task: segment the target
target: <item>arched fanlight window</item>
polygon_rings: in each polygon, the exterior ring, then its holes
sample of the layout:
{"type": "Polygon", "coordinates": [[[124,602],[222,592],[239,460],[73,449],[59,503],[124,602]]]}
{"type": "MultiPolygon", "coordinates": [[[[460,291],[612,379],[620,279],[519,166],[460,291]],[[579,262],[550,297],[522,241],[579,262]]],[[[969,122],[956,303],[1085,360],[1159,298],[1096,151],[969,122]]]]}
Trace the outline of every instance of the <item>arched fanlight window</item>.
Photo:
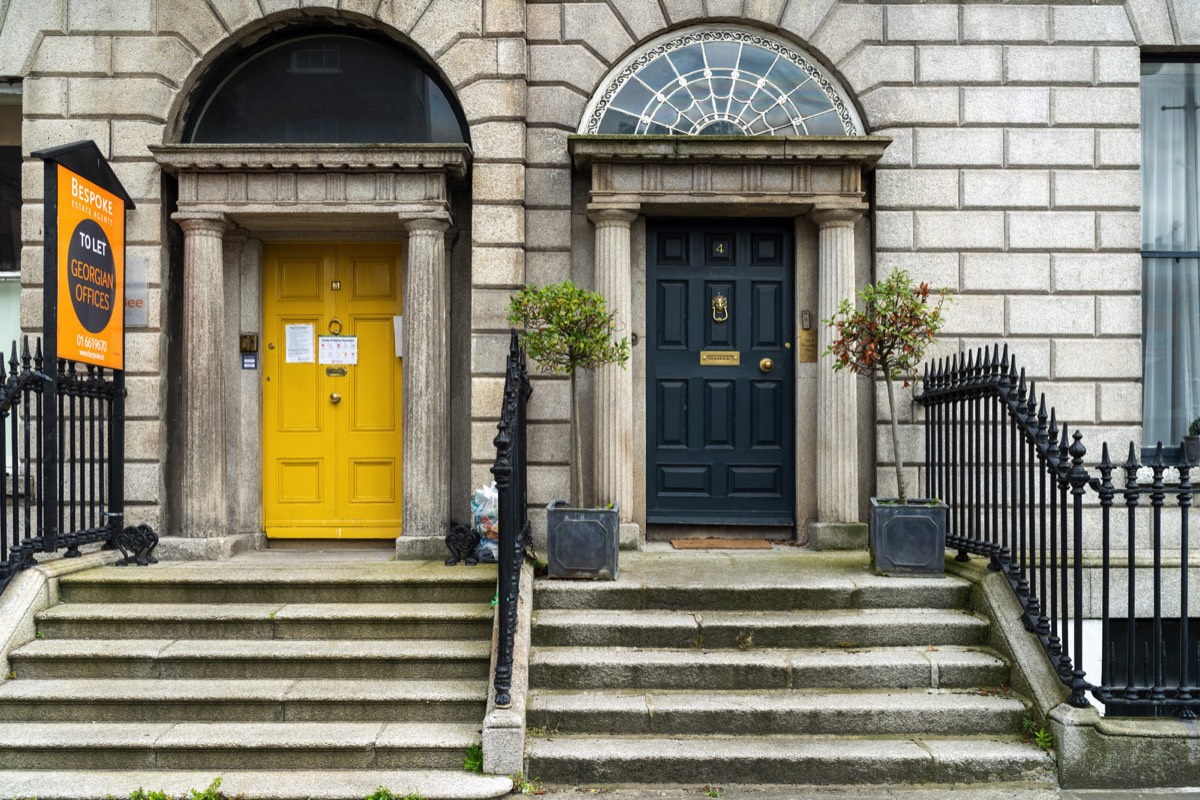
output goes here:
{"type": "Polygon", "coordinates": [[[806,56],[780,41],[749,29],[696,30],[667,36],[619,67],[599,95],[590,103],[580,132],[595,134],[755,135],[858,135],[863,133],[861,123],[831,76],[806,56]]]}
{"type": "Polygon", "coordinates": [[[397,46],[358,36],[340,33],[321,33],[293,37],[268,45],[236,65],[215,85],[188,127],[183,141],[194,143],[461,143],[468,141],[463,116],[441,84],[416,57],[397,46]]]}

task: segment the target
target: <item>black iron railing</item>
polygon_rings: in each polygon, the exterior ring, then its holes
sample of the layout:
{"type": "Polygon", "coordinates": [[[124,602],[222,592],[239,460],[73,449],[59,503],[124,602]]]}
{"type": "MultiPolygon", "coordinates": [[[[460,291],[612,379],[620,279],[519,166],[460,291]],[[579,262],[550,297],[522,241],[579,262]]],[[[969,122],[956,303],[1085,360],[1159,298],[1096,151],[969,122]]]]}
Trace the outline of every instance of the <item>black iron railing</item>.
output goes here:
{"type": "Polygon", "coordinates": [[[523,554],[530,532],[527,503],[526,405],[532,389],[528,376],[526,357],[518,342],[517,334],[513,330],[506,366],[504,391],[498,433],[494,440],[497,455],[492,471],[497,485],[499,524],[498,588],[499,638],[494,680],[496,706],[510,707],[514,643],[523,554]]]}
{"type": "Polygon", "coordinates": [[[1151,465],[1140,465],[1132,442],[1125,463],[1113,465],[1106,442],[1094,473],[1083,465],[1087,451],[1080,431],[1072,433],[1005,349],[994,347],[943,359],[927,368],[917,404],[924,406],[927,496],[944,498],[950,508],[946,547],[958,550],[958,561],[975,554],[989,557],[989,569],[1002,571],[1022,604],[1024,626],[1036,634],[1075,706],[1086,706],[1088,692],[1116,712],[1171,713],[1190,719],[1200,702],[1200,689],[1192,682],[1200,670],[1200,650],[1188,616],[1189,516],[1193,497],[1189,463],[1166,464],[1161,444],[1151,465]],[[1099,621],[1100,683],[1089,682],[1083,668],[1086,619],[1099,621]],[[1084,605],[1085,585],[1093,592],[1091,606],[1084,605]]]}
{"type": "Polygon", "coordinates": [[[123,405],[124,388],[119,372],[59,359],[49,371],[39,338],[32,348],[26,336],[19,351],[14,341],[7,369],[0,358],[0,449],[8,463],[0,500],[0,592],[6,587],[16,573],[37,563],[35,554],[63,550],[66,558],[79,557],[81,546],[99,541],[121,549],[125,557],[120,563],[148,563],[158,536],[144,526],[123,529],[124,416],[123,405]]]}

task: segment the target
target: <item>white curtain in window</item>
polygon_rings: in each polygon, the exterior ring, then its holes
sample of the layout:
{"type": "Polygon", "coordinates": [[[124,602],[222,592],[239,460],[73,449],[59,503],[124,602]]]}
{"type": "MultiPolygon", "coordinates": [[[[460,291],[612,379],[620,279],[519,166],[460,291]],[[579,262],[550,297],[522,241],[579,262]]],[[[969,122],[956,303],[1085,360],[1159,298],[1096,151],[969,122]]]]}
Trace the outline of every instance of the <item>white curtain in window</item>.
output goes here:
{"type": "MultiPolygon", "coordinates": [[[[1200,252],[1200,209],[1197,180],[1197,64],[1148,64],[1143,65],[1142,98],[1143,186],[1143,251],[1200,252]]],[[[1200,260],[1193,257],[1143,258],[1144,444],[1178,445],[1191,420],[1200,415],[1200,260]]]]}

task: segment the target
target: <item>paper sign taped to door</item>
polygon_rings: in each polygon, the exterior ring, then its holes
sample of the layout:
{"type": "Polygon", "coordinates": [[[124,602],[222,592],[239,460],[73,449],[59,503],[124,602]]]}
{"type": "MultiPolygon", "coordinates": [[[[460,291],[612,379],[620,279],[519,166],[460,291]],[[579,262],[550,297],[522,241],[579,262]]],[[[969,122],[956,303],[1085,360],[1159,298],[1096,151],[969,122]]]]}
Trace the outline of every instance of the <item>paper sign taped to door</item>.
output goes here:
{"type": "Polygon", "coordinates": [[[323,365],[356,365],[358,353],[357,336],[322,336],[318,337],[319,363],[323,365]]]}
{"type": "Polygon", "coordinates": [[[285,328],[286,350],[285,363],[314,363],[314,333],[312,324],[287,324],[285,328]]]}

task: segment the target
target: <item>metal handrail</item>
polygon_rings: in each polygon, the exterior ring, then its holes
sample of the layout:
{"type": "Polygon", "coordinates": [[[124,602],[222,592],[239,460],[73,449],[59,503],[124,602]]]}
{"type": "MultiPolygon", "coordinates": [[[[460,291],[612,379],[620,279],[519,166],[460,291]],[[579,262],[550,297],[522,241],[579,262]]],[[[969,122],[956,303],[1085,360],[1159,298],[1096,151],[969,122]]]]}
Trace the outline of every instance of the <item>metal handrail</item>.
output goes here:
{"type": "Polygon", "coordinates": [[[1106,442],[1095,474],[1083,465],[1087,450],[1078,429],[1072,434],[1004,347],[995,346],[953,356],[926,367],[921,394],[913,399],[924,408],[927,495],[944,499],[950,508],[946,544],[964,562],[972,553],[989,557],[989,569],[1003,572],[1022,606],[1025,628],[1036,634],[1060,679],[1070,690],[1069,703],[1086,707],[1088,693],[1115,711],[1138,709],[1193,718],[1200,696],[1190,677],[1200,673],[1200,651],[1188,623],[1189,516],[1193,493],[1189,463],[1167,464],[1160,443],[1150,466],[1139,464],[1133,442],[1126,463],[1113,465],[1106,442]],[[1099,554],[1100,595],[1100,683],[1089,682],[1082,665],[1085,639],[1084,560],[1097,550],[1099,554]],[[1179,512],[1179,586],[1168,588],[1164,573],[1163,512],[1171,507],[1179,512]],[[1114,607],[1114,554],[1125,555],[1124,580],[1126,636],[1119,649],[1111,612],[1114,607]],[[1151,631],[1137,647],[1138,600],[1145,605],[1147,582],[1152,610],[1151,631]],[[1177,653],[1169,654],[1163,624],[1178,626],[1177,653]],[[1150,578],[1136,548],[1141,539],[1150,542],[1150,578]],[[1085,551],[1085,526],[1101,540],[1085,551]],[[1124,485],[1112,483],[1115,469],[1125,470],[1124,485]],[[1178,601],[1178,614],[1170,615],[1163,607],[1178,601]],[[1167,681],[1168,667],[1177,674],[1167,681]]]}
{"type": "Polygon", "coordinates": [[[511,707],[511,693],[514,645],[523,553],[530,534],[530,524],[528,515],[527,444],[527,401],[533,390],[528,375],[526,357],[514,329],[511,333],[509,354],[506,363],[505,382],[498,433],[494,440],[497,453],[495,462],[491,470],[496,482],[498,498],[499,545],[498,566],[498,602],[499,636],[494,681],[496,707],[511,707]]]}
{"type": "Polygon", "coordinates": [[[106,548],[119,548],[125,557],[117,563],[150,563],[158,537],[148,527],[123,528],[124,427],[123,387],[113,370],[60,359],[47,364],[39,338],[31,350],[29,336],[24,337],[20,350],[13,342],[7,372],[0,358],[0,451],[11,455],[12,473],[0,489],[0,592],[18,572],[38,563],[35,554],[63,551],[66,558],[78,557],[82,545],[104,541],[106,548]]]}

